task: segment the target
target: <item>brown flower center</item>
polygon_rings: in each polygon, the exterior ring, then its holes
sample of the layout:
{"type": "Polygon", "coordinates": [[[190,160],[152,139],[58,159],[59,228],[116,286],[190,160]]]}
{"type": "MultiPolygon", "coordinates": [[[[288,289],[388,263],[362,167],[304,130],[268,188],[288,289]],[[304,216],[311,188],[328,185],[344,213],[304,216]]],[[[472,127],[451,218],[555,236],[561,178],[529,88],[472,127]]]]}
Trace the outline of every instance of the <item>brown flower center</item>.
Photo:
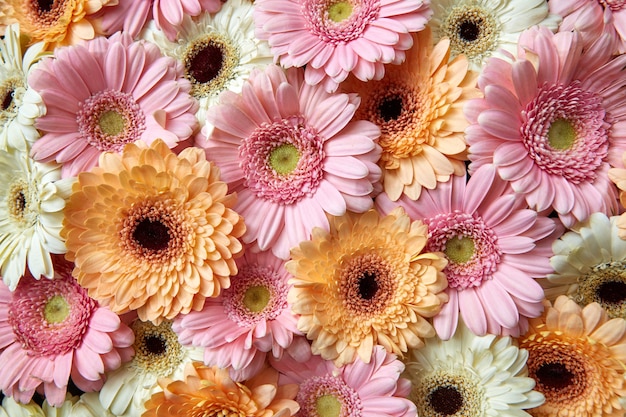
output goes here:
{"type": "Polygon", "coordinates": [[[396,288],[396,284],[391,266],[375,253],[369,253],[351,258],[341,272],[341,294],[342,300],[347,309],[355,313],[368,315],[380,313],[385,309],[394,295],[396,288]]]}
{"type": "Polygon", "coordinates": [[[33,24],[41,28],[51,27],[57,24],[63,16],[70,5],[67,4],[69,0],[30,0],[26,5],[26,13],[23,15],[33,24]]]}
{"type": "Polygon", "coordinates": [[[440,30],[440,37],[448,37],[451,43],[450,47],[453,55],[465,54],[470,59],[479,58],[489,55],[491,51],[495,50],[498,39],[499,25],[490,11],[474,5],[465,4],[454,7],[443,21],[440,30]]]}
{"type": "Polygon", "coordinates": [[[605,282],[600,285],[597,291],[599,298],[605,303],[611,304],[615,304],[623,302],[626,298],[626,283],[619,281],[608,281],[610,282],[605,282]]]}
{"type": "Polygon", "coordinates": [[[193,54],[188,57],[187,68],[189,75],[199,82],[204,83],[208,82],[215,78],[220,72],[222,68],[224,56],[223,46],[210,41],[206,43],[198,45],[193,54]]]}
{"type": "Polygon", "coordinates": [[[474,41],[479,38],[480,32],[480,23],[482,23],[480,19],[477,19],[477,21],[466,21],[462,22],[459,26],[459,35],[462,39],[470,42],[474,41]]]}
{"type": "Polygon", "coordinates": [[[167,349],[167,344],[163,337],[159,335],[146,335],[143,342],[147,352],[154,355],[161,355],[165,353],[167,349]]]}
{"type": "Polygon", "coordinates": [[[23,226],[30,225],[36,220],[30,212],[29,191],[28,185],[26,181],[19,179],[9,186],[8,198],[7,199],[8,212],[11,220],[23,226]]]}
{"type": "Polygon", "coordinates": [[[145,218],[138,222],[133,233],[133,239],[141,246],[151,251],[159,251],[167,248],[170,241],[170,234],[169,229],[167,226],[157,219],[153,220],[149,218],[145,218]]]}
{"type": "Polygon", "coordinates": [[[438,413],[446,416],[455,414],[463,407],[463,397],[455,387],[451,386],[441,386],[432,391],[429,396],[428,400],[432,408],[438,413]]]}
{"type": "Polygon", "coordinates": [[[386,122],[398,119],[402,113],[403,105],[402,97],[396,96],[389,96],[391,97],[386,97],[380,101],[378,109],[381,118],[386,122]]]}
{"type": "Polygon", "coordinates": [[[556,362],[554,363],[546,363],[541,365],[537,370],[535,374],[540,384],[550,389],[559,390],[566,388],[571,385],[574,378],[573,373],[568,370],[564,364],[556,362]]]}
{"type": "Polygon", "coordinates": [[[132,366],[146,372],[152,373],[163,377],[170,376],[173,371],[180,365],[184,358],[184,351],[178,340],[176,333],[172,330],[170,321],[164,321],[158,325],[136,319],[130,326],[135,335],[135,341],[133,347],[135,351],[135,355],[132,360],[132,366]]]}
{"type": "Polygon", "coordinates": [[[51,0],[37,0],[37,2],[38,6],[41,11],[48,12],[52,9],[54,2],[54,0],[50,1],[51,0]]]}
{"type": "Polygon", "coordinates": [[[574,298],[579,304],[584,305],[594,302],[600,303],[611,318],[626,318],[626,262],[620,261],[615,261],[594,266],[587,274],[581,275],[578,279],[578,288],[574,298]]]}
{"type": "Polygon", "coordinates": [[[442,368],[431,372],[426,372],[422,369],[418,370],[413,369],[417,378],[414,382],[409,398],[416,404],[419,416],[439,417],[456,416],[480,416],[484,415],[486,396],[485,390],[476,374],[462,370],[447,370],[442,368]]]}
{"type": "Polygon", "coordinates": [[[3,91],[2,103],[0,106],[0,110],[3,111],[7,110],[11,105],[13,101],[13,96],[14,90],[12,89],[5,89],[7,90],[3,91]]]}
{"type": "Polygon", "coordinates": [[[230,41],[219,34],[213,33],[203,38],[193,41],[184,53],[183,63],[184,63],[186,76],[192,83],[192,94],[197,98],[205,97],[212,94],[217,94],[223,89],[225,84],[231,77],[240,59],[238,50],[230,41]]]}

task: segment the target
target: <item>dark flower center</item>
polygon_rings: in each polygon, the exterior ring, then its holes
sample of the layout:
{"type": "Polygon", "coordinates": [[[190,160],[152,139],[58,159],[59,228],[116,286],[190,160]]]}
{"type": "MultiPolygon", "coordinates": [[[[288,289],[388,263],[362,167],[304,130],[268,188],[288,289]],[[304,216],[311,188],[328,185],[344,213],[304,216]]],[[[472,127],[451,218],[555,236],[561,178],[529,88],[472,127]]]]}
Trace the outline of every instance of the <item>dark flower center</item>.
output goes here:
{"type": "Polygon", "coordinates": [[[371,300],[376,294],[379,288],[377,280],[376,274],[372,273],[366,270],[361,277],[358,283],[359,288],[359,293],[362,298],[366,300],[371,300]]]}
{"type": "Polygon", "coordinates": [[[167,248],[170,241],[170,235],[168,227],[159,221],[145,218],[137,224],[132,235],[134,240],[141,246],[149,250],[156,251],[162,250],[167,248]]]}
{"type": "Polygon", "coordinates": [[[442,415],[454,415],[463,407],[463,397],[455,387],[451,386],[441,386],[432,391],[429,396],[428,400],[433,410],[442,415]]]}
{"type": "Polygon", "coordinates": [[[163,338],[158,335],[147,335],[144,339],[144,343],[145,347],[149,353],[156,355],[161,355],[165,353],[167,346],[166,342],[163,338]]]}
{"type": "Polygon", "coordinates": [[[14,90],[13,89],[9,89],[4,92],[4,96],[2,100],[2,103],[0,107],[0,111],[2,111],[6,110],[11,106],[13,98],[13,94],[14,90]]]}
{"type": "Polygon", "coordinates": [[[200,83],[206,83],[217,77],[222,69],[224,58],[224,52],[221,45],[213,42],[209,40],[209,41],[198,44],[188,58],[187,65],[188,74],[200,83]]]}
{"type": "Polygon", "coordinates": [[[401,97],[393,96],[384,99],[380,102],[378,110],[381,118],[386,122],[392,120],[396,120],[401,115],[403,107],[403,102],[401,97]]]}
{"type": "Polygon", "coordinates": [[[52,10],[54,4],[54,0],[50,1],[51,0],[37,0],[38,8],[43,12],[48,12],[51,10],[52,10]]]}
{"type": "Polygon", "coordinates": [[[539,382],[544,386],[549,388],[558,390],[563,389],[571,385],[574,375],[568,370],[564,364],[556,362],[542,364],[537,370],[535,374],[539,382]]]}
{"type": "Polygon", "coordinates": [[[476,41],[479,37],[480,33],[480,29],[481,19],[476,21],[463,21],[459,26],[458,35],[459,33],[460,38],[466,41],[471,42],[476,41]]]}
{"type": "Polygon", "coordinates": [[[626,283],[619,281],[608,281],[600,284],[597,290],[597,294],[602,302],[612,304],[617,304],[622,302],[626,300],[626,283]]]}

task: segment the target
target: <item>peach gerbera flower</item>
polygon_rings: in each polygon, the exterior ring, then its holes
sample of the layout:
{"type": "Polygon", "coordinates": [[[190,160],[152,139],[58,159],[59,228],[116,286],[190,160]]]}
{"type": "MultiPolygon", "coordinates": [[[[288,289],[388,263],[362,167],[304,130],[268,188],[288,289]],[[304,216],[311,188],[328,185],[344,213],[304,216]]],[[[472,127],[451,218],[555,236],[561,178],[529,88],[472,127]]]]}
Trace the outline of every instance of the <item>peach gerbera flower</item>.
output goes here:
{"type": "Polygon", "coordinates": [[[126,145],[122,153],[108,152],[101,154],[98,167],[80,174],[65,209],[65,220],[61,235],[66,237],[67,256],[76,263],[74,274],[81,285],[87,288],[91,296],[118,313],[136,310],[141,320],[159,323],[165,318],[170,319],[179,314],[201,309],[206,297],[214,297],[230,285],[229,276],[238,273],[234,257],[243,250],[238,238],[246,231],[242,219],[232,208],[236,198],[219,179],[219,169],[206,160],[203,149],[187,148],[177,156],[158,138],[149,146],[140,141],[126,145]]]}
{"type": "Polygon", "coordinates": [[[278,385],[278,372],[272,368],[266,368],[254,377],[242,383],[233,381],[229,376],[228,370],[215,367],[208,367],[198,362],[187,364],[184,381],[175,381],[165,378],[158,382],[165,391],[154,394],[146,403],[146,410],[141,417],[198,416],[228,416],[269,417],[277,415],[281,417],[288,417],[295,414],[299,410],[299,405],[294,399],[298,391],[297,384],[278,385]]]}
{"type": "Polygon", "coordinates": [[[320,228],[313,229],[312,240],[303,242],[291,251],[292,260],[286,263],[286,269],[294,275],[288,296],[293,312],[300,315],[298,327],[312,341],[312,352],[334,362],[338,366],[351,363],[358,357],[369,364],[375,344],[381,345],[390,353],[401,354],[411,348],[423,346],[422,338],[435,336],[435,329],[425,318],[436,315],[447,298],[444,291],[448,283],[442,271],[447,262],[441,253],[421,253],[426,244],[428,227],[420,221],[411,222],[402,208],[398,208],[385,217],[374,210],[359,215],[349,212],[344,216],[330,218],[330,232],[320,228]]]}
{"type": "Polygon", "coordinates": [[[368,120],[381,127],[381,136],[378,142],[383,151],[379,164],[382,168],[384,189],[394,202],[404,193],[413,200],[419,198],[423,188],[434,189],[438,183],[447,181],[451,175],[465,175],[466,144],[463,131],[469,125],[463,113],[463,105],[468,99],[482,96],[476,85],[477,73],[468,70],[468,60],[463,54],[448,63],[450,54],[450,41],[446,38],[433,47],[430,30],[426,29],[414,35],[414,45],[407,53],[407,61],[399,66],[389,66],[383,79],[379,81],[362,82],[351,76],[343,87],[346,91],[358,93],[362,100],[354,118],[368,120]]]}
{"type": "Polygon", "coordinates": [[[520,348],[528,350],[529,355],[527,364],[530,377],[536,380],[535,390],[545,394],[546,402],[542,405],[529,411],[534,417],[590,417],[594,416],[615,417],[624,415],[624,410],[619,400],[626,395],[625,371],[626,349],[626,320],[619,318],[610,319],[599,303],[591,303],[582,308],[573,300],[564,295],[557,298],[553,306],[547,301],[543,316],[530,321],[530,331],[520,339],[520,348]]]}

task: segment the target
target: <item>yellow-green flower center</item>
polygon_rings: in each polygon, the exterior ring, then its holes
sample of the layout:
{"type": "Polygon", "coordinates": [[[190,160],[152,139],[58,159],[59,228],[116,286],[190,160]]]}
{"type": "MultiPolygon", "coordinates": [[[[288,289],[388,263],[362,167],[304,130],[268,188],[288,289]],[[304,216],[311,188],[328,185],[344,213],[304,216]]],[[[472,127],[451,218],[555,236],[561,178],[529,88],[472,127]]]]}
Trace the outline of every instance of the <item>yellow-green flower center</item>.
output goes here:
{"type": "Polygon", "coordinates": [[[271,296],[270,292],[267,287],[261,285],[249,287],[245,292],[243,299],[243,303],[247,309],[253,312],[258,312],[263,311],[268,304],[271,296]]]}
{"type": "Polygon", "coordinates": [[[577,136],[575,128],[570,121],[566,119],[558,118],[552,122],[548,131],[548,143],[553,149],[560,150],[566,150],[571,148],[575,143],[577,136]]]}
{"type": "Polygon", "coordinates": [[[444,252],[450,261],[457,263],[464,263],[470,260],[474,254],[475,250],[475,246],[474,241],[472,238],[465,236],[461,237],[449,239],[446,244],[444,252]]]}
{"type": "Polygon", "coordinates": [[[347,19],[352,15],[353,7],[351,3],[345,1],[341,1],[331,5],[328,10],[328,14],[330,19],[335,22],[341,22],[347,19]]]}
{"type": "Polygon", "coordinates": [[[108,110],[101,114],[98,123],[101,130],[104,134],[112,136],[117,136],[124,130],[126,123],[124,116],[115,111],[108,110]]]}
{"type": "Polygon", "coordinates": [[[68,303],[65,298],[60,295],[55,295],[49,299],[45,305],[44,310],[44,317],[47,322],[52,324],[57,323],[61,323],[66,319],[70,312],[70,307],[68,303]]]}
{"type": "Polygon", "coordinates": [[[300,153],[294,145],[287,143],[279,146],[271,150],[269,157],[269,163],[272,169],[277,173],[282,175],[286,175],[292,172],[297,167],[300,157],[300,153]]]}
{"type": "Polygon", "coordinates": [[[318,397],[316,401],[316,410],[319,417],[339,417],[341,410],[342,405],[340,401],[333,395],[323,395],[318,397]]]}

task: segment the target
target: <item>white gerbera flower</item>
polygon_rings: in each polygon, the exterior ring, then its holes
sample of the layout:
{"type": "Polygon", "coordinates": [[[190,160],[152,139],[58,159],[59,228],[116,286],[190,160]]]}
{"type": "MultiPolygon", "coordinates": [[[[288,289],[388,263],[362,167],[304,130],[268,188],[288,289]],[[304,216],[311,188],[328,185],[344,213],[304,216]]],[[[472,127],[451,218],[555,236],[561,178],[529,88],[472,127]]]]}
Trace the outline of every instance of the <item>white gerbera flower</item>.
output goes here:
{"type": "Polygon", "coordinates": [[[554,301],[559,295],[567,295],[583,307],[592,302],[597,302],[601,305],[611,318],[619,317],[626,318],[626,241],[620,239],[618,226],[619,216],[608,217],[602,213],[593,213],[589,219],[564,235],[553,243],[554,256],[549,260],[556,273],[548,275],[544,285],[546,296],[550,301],[554,301]]]}
{"type": "Polygon", "coordinates": [[[452,338],[446,341],[436,338],[427,339],[424,347],[410,352],[404,376],[412,381],[412,389],[409,398],[416,404],[419,416],[484,416],[513,417],[530,416],[524,410],[538,406],[544,402],[544,395],[534,390],[535,381],[527,375],[526,363],[528,356],[527,351],[518,349],[512,342],[512,337],[498,337],[492,334],[484,336],[475,336],[461,321],[457,330],[452,338]]]}
{"type": "Polygon", "coordinates": [[[2,400],[2,404],[0,407],[0,417],[45,417],[43,411],[39,405],[33,402],[26,404],[22,404],[17,402],[11,397],[6,397],[2,400]]]}
{"type": "Polygon", "coordinates": [[[164,54],[173,57],[183,64],[186,76],[192,83],[192,95],[199,100],[198,120],[203,127],[206,123],[205,116],[209,107],[217,104],[219,95],[222,91],[229,90],[239,94],[253,67],[264,67],[274,61],[267,41],[258,40],[254,34],[253,3],[247,0],[228,0],[217,14],[204,13],[197,18],[185,16],[176,42],[170,42],[162,31],[157,30],[153,23],[142,34],[143,38],[158,45],[164,54]]]}
{"type": "Polygon", "coordinates": [[[547,26],[552,32],[556,30],[561,20],[560,16],[549,14],[548,4],[546,0],[439,0],[432,3],[433,16],[429,23],[433,33],[433,39],[436,44],[441,38],[446,37],[450,39],[451,60],[459,54],[464,54],[469,60],[471,69],[479,71],[488,57],[495,56],[504,56],[497,51],[501,48],[515,54],[517,50],[517,42],[520,34],[526,29],[535,25],[547,26]]]}
{"type": "Polygon", "coordinates": [[[16,402],[12,397],[5,397],[0,408],[0,417],[115,417],[100,405],[97,392],[85,393],[80,397],[67,394],[66,399],[60,406],[56,407],[51,406],[46,400],[41,406],[33,401],[28,404],[23,404],[16,402]]]}
{"type": "Polygon", "coordinates": [[[145,410],[144,403],[155,393],[164,391],[158,384],[158,378],[169,378],[175,380],[184,380],[184,369],[187,364],[194,361],[203,362],[204,348],[182,346],[178,341],[178,335],[172,330],[171,321],[164,321],[159,325],[135,319],[130,326],[135,335],[134,349],[135,353],[133,359],[107,375],[107,379],[100,392],[100,402],[109,412],[118,417],[133,417],[140,416],[145,410]]]}
{"type": "Polygon", "coordinates": [[[35,119],[45,113],[45,107],[39,94],[27,86],[27,78],[30,72],[40,59],[51,54],[45,51],[43,42],[34,44],[22,54],[19,25],[14,24],[7,27],[4,39],[0,39],[0,150],[6,150],[11,147],[24,151],[40,136],[34,125],[35,119]]]}
{"type": "Polygon", "coordinates": [[[0,152],[0,270],[5,284],[13,291],[26,271],[26,265],[32,275],[38,280],[42,275],[51,279],[54,273],[51,254],[62,254],[66,252],[64,241],[60,236],[62,225],[65,202],[69,197],[74,178],[61,179],[61,168],[58,164],[38,163],[31,159],[25,151],[10,150],[0,152]]]}

